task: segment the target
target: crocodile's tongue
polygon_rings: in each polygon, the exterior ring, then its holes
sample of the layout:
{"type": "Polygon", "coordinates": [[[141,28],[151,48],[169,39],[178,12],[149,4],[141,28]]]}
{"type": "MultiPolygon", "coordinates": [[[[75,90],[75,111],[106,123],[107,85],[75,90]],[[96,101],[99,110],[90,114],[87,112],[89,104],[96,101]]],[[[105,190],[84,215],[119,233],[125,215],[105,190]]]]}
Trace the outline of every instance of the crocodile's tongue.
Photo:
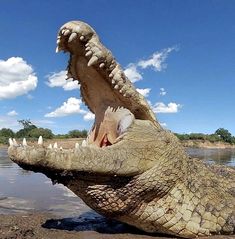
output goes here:
{"type": "Polygon", "coordinates": [[[127,128],[131,125],[134,119],[134,115],[127,109],[123,108],[116,108],[108,107],[104,112],[97,115],[96,116],[95,124],[94,125],[91,131],[88,136],[88,142],[89,144],[93,144],[99,147],[103,147],[107,146],[112,145],[119,136],[124,133],[127,128]]]}

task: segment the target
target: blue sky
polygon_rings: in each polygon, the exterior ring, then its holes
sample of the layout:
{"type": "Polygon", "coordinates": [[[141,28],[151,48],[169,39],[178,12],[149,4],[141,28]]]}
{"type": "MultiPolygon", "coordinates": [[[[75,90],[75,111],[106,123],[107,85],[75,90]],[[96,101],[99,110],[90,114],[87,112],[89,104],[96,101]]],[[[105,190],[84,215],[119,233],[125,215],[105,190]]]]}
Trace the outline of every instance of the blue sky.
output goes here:
{"type": "Polygon", "coordinates": [[[71,83],[63,83],[64,72],[69,55],[55,53],[56,41],[56,34],[61,25],[70,20],[81,20],[87,22],[96,30],[105,46],[111,50],[116,58],[135,85],[148,99],[157,115],[158,120],[166,127],[175,132],[198,132],[211,133],[220,127],[225,127],[235,136],[235,42],[235,2],[231,0],[221,1],[152,0],[120,1],[99,0],[95,1],[90,0],[32,1],[2,0],[0,11],[0,27],[1,31],[0,46],[0,128],[9,127],[15,130],[20,129],[16,119],[30,119],[38,126],[50,128],[56,133],[65,133],[73,129],[88,129],[92,123],[92,116],[81,102],[79,89],[71,83]]]}

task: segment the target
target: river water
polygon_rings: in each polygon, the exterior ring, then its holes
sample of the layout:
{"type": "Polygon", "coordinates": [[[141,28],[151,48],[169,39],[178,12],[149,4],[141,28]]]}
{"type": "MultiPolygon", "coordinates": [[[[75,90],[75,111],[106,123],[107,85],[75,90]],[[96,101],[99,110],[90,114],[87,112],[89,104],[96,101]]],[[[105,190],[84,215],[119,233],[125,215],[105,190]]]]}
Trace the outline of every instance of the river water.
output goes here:
{"type": "MultiPolygon", "coordinates": [[[[47,212],[64,217],[67,216],[71,217],[80,214],[86,213],[91,210],[76,196],[72,192],[62,185],[52,185],[51,181],[47,177],[42,174],[23,170],[10,160],[8,157],[6,149],[0,149],[0,214],[19,213],[31,211],[47,212]]],[[[200,149],[192,148],[187,150],[191,156],[200,158],[209,163],[217,163],[225,165],[234,166],[235,168],[235,150],[221,149],[200,149]]]]}

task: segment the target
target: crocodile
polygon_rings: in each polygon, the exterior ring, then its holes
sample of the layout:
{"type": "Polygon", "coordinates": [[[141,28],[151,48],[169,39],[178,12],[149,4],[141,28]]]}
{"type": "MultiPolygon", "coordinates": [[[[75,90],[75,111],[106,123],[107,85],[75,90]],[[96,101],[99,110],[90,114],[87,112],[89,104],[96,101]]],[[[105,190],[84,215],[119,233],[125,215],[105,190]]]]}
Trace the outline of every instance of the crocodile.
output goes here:
{"type": "Polygon", "coordinates": [[[175,135],[161,126],[147,101],[135,88],[109,50],[102,44],[93,28],[81,21],[71,21],[62,26],[58,33],[56,51],[68,52],[70,57],[67,69],[67,76],[80,84],[81,97],[91,112],[95,114],[94,123],[86,139],[79,146],[76,142],[75,148],[63,149],[56,146],[47,148],[40,137],[37,146],[28,146],[25,139],[22,146],[10,139],[9,157],[22,168],[46,174],[55,183],[61,183],[67,187],[83,200],[88,206],[104,216],[129,224],[149,233],[162,233],[187,238],[220,234],[234,234],[235,230],[235,168],[216,165],[208,165],[198,159],[189,157],[175,135]]]}

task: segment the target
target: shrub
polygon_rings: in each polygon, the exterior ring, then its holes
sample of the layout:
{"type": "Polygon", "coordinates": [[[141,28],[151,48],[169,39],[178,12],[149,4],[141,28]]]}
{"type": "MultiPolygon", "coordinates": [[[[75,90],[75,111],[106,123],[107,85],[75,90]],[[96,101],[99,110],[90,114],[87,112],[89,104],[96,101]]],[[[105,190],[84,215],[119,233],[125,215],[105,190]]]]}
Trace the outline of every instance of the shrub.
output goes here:
{"type": "Polygon", "coordinates": [[[46,139],[50,139],[54,137],[54,136],[51,130],[50,129],[42,128],[33,128],[35,129],[31,129],[28,133],[28,136],[34,138],[39,138],[37,137],[41,136],[46,139]]]}

